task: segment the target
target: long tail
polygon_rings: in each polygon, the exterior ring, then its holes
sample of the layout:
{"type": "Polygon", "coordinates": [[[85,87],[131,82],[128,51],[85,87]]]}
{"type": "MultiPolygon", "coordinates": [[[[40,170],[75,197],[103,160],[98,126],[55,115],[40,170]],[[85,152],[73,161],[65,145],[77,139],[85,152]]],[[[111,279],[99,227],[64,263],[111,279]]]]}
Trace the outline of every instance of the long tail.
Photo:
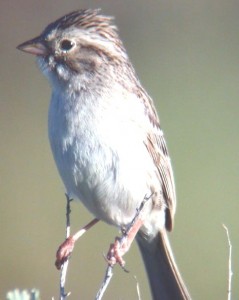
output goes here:
{"type": "Polygon", "coordinates": [[[137,236],[137,241],[143,258],[151,288],[151,291],[153,300],[187,300],[191,299],[191,298],[183,281],[176,264],[174,258],[168,238],[166,232],[159,232],[153,240],[149,241],[139,234],[137,236]]]}

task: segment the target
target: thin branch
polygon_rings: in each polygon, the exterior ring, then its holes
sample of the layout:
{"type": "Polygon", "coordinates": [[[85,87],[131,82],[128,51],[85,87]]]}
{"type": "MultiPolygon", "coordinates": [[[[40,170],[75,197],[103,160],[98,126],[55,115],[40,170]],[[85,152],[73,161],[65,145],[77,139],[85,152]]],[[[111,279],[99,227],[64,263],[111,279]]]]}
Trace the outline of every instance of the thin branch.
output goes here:
{"type": "MultiPolygon", "coordinates": [[[[134,217],[130,223],[126,228],[122,229],[122,235],[120,238],[116,238],[120,245],[124,244],[125,240],[126,239],[127,239],[129,233],[137,221],[141,216],[145,203],[152,197],[152,193],[149,197],[147,196],[146,195],[140,205],[140,207],[136,209],[136,213],[134,217]]],[[[113,268],[114,264],[112,264],[106,257],[106,262],[107,260],[108,264],[105,274],[104,279],[99,290],[96,295],[95,300],[101,300],[113,276],[113,268]]],[[[138,299],[140,300],[140,293],[138,283],[137,284],[137,289],[138,299]]],[[[121,266],[124,271],[128,273],[129,271],[126,270],[123,264],[121,266]]]]}
{"type": "Polygon", "coordinates": [[[56,260],[55,264],[57,268],[57,269],[61,269],[60,280],[60,300],[64,300],[71,294],[65,292],[65,285],[70,254],[71,254],[74,248],[75,242],[89,229],[93,226],[99,221],[98,219],[94,219],[81,229],[72,236],[70,236],[70,215],[71,211],[70,206],[70,202],[73,200],[66,195],[67,202],[66,211],[66,238],[64,242],[59,246],[56,256],[56,260]]]}
{"type": "MultiPolygon", "coordinates": [[[[66,293],[65,291],[65,287],[66,277],[69,261],[68,258],[63,264],[61,268],[60,281],[60,300],[65,300],[70,294],[70,292],[66,293]]],[[[67,206],[66,204],[66,239],[69,238],[70,234],[70,215],[71,211],[70,206],[70,202],[72,201],[66,193],[67,206]]]]}
{"type": "Polygon", "coordinates": [[[110,282],[113,275],[113,267],[110,265],[109,264],[106,270],[104,279],[100,288],[96,295],[95,300],[101,300],[110,282]]]}
{"type": "Polygon", "coordinates": [[[232,275],[233,275],[232,268],[232,245],[230,239],[228,228],[223,224],[222,224],[224,229],[225,229],[227,236],[228,244],[229,248],[229,252],[228,267],[228,298],[226,299],[231,300],[231,291],[232,275]]]}
{"type": "Polygon", "coordinates": [[[136,213],[133,219],[126,229],[124,230],[123,231],[123,237],[127,237],[127,236],[129,233],[131,229],[139,218],[142,213],[144,206],[148,200],[152,197],[153,194],[152,194],[149,196],[145,195],[145,196],[143,200],[140,205],[140,207],[136,209],[136,213]]]}
{"type": "Polygon", "coordinates": [[[136,275],[134,275],[134,279],[136,280],[136,288],[138,299],[139,300],[141,300],[141,295],[140,290],[139,283],[137,279],[136,275]]]}

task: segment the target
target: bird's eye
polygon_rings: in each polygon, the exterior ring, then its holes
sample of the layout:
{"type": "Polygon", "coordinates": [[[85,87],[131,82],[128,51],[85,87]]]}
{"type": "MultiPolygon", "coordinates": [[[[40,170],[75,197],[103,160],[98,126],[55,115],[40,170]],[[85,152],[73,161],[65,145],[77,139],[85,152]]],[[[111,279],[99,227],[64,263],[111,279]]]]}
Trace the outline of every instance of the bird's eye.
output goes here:
{"type": "Polygon", "coordinates": [[[70,40],[65,39],[61,41],[60,46],[61,50],[66,51],[66,52],[70,50],[75,46],[75,42],[74,42],[70,40]]]}

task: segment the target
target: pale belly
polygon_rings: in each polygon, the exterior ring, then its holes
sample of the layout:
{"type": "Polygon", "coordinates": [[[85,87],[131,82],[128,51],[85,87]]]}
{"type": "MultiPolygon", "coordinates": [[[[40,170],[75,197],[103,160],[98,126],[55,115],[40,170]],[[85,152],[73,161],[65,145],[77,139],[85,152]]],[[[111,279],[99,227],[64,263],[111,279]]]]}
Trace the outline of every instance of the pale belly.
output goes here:
{"type": "MultiPolygon", "coordinates": [[[[107,114],[103,117],[95,114],[96,109],[89,109],[87,104],[86,109],[81,106],[79,110],[67,112],[66,108],[60,103],[59,99],[53,99],[49,112],[49,137],[54,158],[67,192],[69,196],[80,200],[94,216],[108,223],[121,227],[131,222],[145,196],[149,196],[152,192],[152,186],[158,195],[162,192],[160,183],[157,175],[158,172],[143,142],[144,138],[144,132],[140,126],[138,126],[139,122],[132,121],[131,117],[125,117],[125,110],[120,116],[118,110],[116,114],[107,114]]],[[[152,203],[149,208],[150,211],[152,203]]]]}
{"type": "Polygon", "coordinates": [[[127,224],[132,221],[137,209],[145,196],[151,195],[150,183],[153,181],[150,179],[151,175],[147,170],[146,165],[139,156],[139,150],[137,155],[126,148],[124,153],[115,153],[110,149],[105,146],[95,145],[86,146],[84,142],[82,144],[78,141],[69,146],[65,151],[61,153],[53,150],[54,155],[57,166],[69,196],[75,199],[79,199],[94,216],[106,222],[120,227],[127,224]]]}

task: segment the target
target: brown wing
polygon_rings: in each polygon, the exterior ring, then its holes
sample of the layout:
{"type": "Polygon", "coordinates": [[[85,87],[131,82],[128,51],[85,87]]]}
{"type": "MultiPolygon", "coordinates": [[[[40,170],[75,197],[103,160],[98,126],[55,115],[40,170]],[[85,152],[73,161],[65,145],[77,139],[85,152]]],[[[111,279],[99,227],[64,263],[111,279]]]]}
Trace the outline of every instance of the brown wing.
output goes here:
{"type": "Polygon", "coordinates": [[[143,98],[146,109],[146,113],[152,126],[147,135],[145,142],[144,142],[158,170],[162,183],[162,188],[165,202],[166,206],[166,223],[165,225],[167,230],[171,231],[173,226],[173,220],[175,212],[176,206],[176,197],[174,180],[172,168],[170,158],[168,152],[167,146],[162,132],[157,114],[152,101],[148,95],[142,90],[141,99],[143,98]]]}

